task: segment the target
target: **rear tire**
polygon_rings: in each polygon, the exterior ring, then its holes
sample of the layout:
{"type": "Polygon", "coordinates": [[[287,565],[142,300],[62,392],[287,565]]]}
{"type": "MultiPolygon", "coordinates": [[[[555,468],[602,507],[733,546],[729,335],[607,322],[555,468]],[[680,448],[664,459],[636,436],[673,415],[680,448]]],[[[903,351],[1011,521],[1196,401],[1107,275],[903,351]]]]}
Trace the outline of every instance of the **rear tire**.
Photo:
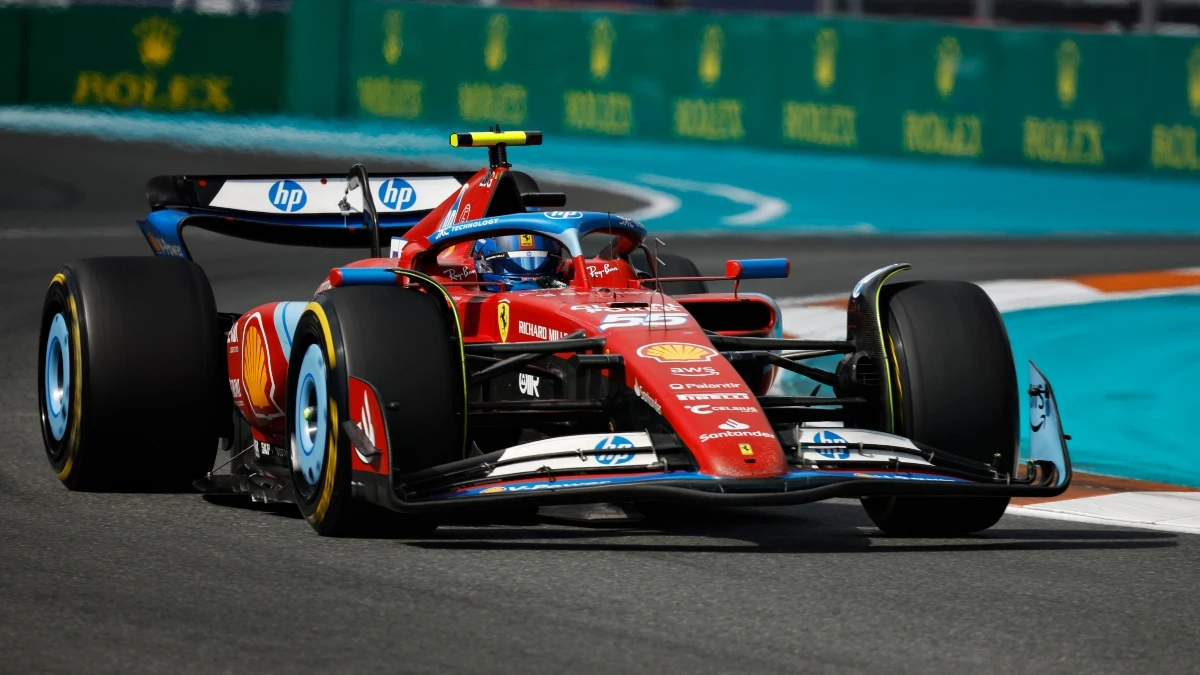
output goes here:
{"type": "Polygon", "coordinates": [[[288,380],[288,444],[292,457],[294,494],[303,515],[318,533],[331,536],[389,534],[417,536],[431,532],[437,524],[430,519],[399,514],[353,497],[351,483],[352,443],[337,425],[350,417],[349,376],[369,382],[379,394],[388,436],[389,466],[392,477],[463,459],[462,430],[463,370],[446,318],[444,300],[412,289],[364,286],[332,289],[318,295],[300,318],[293,343],[288,380]],[[311,419],[304,420],[303,410],[313,408],[311,419]]]}
{"type": "Polygon", "coordinates": [[[41,322],[39,357],[39,402],[42,432],[47,455],[59,479],[71,490],[181,490],[211,469],[231,404],[225,379],[224,348],[211,288],[203,270],[189,260],[143,257],[88,258],[68,264],[52,281],[45,300],[41,322]]]}
{"type": "MultiPolygon", "coordinates": [[[[956,281],[919,281],[885,286],[880,297],[882,322],[885,328],[885,344],[894,366],[892,387],[895,432],[956,455],[1016,471],[1019,414],[1015,366],[1005,327],[995,306],[983,290],[974,284],[956,281]]],[[[872,497],[861,500],[873,522],[887,534],[903,536],[959,536],[986,529],[1000,520],[1008,504],[1008,497],[872,497]]]]}

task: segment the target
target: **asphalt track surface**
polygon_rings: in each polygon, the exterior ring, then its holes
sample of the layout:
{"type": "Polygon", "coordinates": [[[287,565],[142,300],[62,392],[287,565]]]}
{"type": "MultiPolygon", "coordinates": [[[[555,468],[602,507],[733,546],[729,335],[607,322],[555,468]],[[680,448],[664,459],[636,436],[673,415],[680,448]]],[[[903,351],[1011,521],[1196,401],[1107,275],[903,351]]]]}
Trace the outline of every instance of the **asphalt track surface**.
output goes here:
{"type": "MultiPolygon", "coordinates": [[[[148,254],[132,220],[144,214],[141,186],[152,173],[343,170],[347,161],[188,152],[159,146],[111,144],[81,139],[0,135],[0,501],[0,673],[469,672],[811,672],[834,673],[961,672],[1197,672],[1200,628],[1200,538],[1009,516],[986,534],[957,541],[881,537],[855,502],[841,500],[799,507],[687,513],[621,528],[587,529],[532,522],[454,525],[421,540],[319,538],[293,511],[208,503],[197,494],[71,494],[56,481],[44,457],[36,418],[37,320],[46,283],[64,261],[84,256],[148,254]]],[[[726,256],[789,255],[794,277],[766,289],[787,296],[845,290],[865,271],[897,259],[915,263],[922,276],[985,279],[1125,271],[1197,265],[1200,241],[1040,241],[684,238],[674,236],[667,250],[695,257],[703,270],[716,272],[726,256]]],[[[306,298],[328,267],[355,255],[205,241],[201,257],[224,307],[241,310],[262,299],[306,298]]],[[[628,209],[606,195],[574,192],[573,207],[628,209]]]]}

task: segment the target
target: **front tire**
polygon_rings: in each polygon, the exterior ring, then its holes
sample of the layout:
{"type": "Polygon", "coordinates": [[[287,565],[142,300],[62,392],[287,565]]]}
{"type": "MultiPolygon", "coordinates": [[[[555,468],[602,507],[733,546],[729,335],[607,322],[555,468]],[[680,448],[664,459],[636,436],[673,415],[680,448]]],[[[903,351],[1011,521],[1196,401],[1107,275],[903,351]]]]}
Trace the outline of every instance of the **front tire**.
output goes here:
{"type": "Polygon", "coordinates": [[[191,261],[170,258],[116,257],[85,259],[68,264],[53,278],[45,299],[41,322],[38,379],[42,434],[47,456],[59,479],[71,490],[182,490],[213,467],[220,433],[231,404],[224,379],[224,348],[211,288],[203,271],[191,261]]]}
{"type": "Polygon", "coordinates": [[[397,514],[354,497],[351,484],[353,444],[338,426],[350,417],[349,376],[357,377],[375,387],[385,420],[376,427],[388,436],[390,474],[401,475],[463,458],[463,369],[441,299],[413,289],[365,286],[332,289],[318,295],[301,316],[293,342],[288,381],[288,443],[292,458],[293,490],[300,510],[318,534],[335,536],[374,534],[386,529],[397,535],[419,535],[433,531],[435,521],[397,514]]]}
{"type": "MultiPolygon", "coordinates": [[[[885,343],[892,366],[893,415],[895,432],[922,443],[1011,472],[1016,470],[1019,420],[1016,374],[1010,345],[1000,313],[985,292],[977,285],[958,281],[920,281],[884,286],[880,296],[881,320],[885,328],[885,343]]],[[[861,500],[873,522],[887,534],[903,536],[960,536],[992,527],[1002,517],[1010,499],[1006,497],[871,497],[861,500]]]]}

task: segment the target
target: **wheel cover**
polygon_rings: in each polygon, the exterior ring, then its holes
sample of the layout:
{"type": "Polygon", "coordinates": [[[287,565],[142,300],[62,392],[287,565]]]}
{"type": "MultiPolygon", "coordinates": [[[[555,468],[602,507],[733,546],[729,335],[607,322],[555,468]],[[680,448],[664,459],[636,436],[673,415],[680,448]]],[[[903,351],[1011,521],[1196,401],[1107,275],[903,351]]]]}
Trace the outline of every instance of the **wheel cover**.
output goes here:
{"type": "Polygon", "coordinates": [[[53,318],[48,332],[45,352],[44,373],[44,400],[45,418],[52,435],[56,441],[62,441],[66,433],[70,399],[71,371],[71,352],[66,318],[59,312],[53,318]]]}
{"type": "Polygon", "coordinates": [[[328,444],[328,413],[329,401],[325,358],[319,345],[313,343],[305,351],[298,376],[293,417],[294,422],[292,450],[294,470],[301,475],[309,485],[315,487],[320,483],[328,444]]]}

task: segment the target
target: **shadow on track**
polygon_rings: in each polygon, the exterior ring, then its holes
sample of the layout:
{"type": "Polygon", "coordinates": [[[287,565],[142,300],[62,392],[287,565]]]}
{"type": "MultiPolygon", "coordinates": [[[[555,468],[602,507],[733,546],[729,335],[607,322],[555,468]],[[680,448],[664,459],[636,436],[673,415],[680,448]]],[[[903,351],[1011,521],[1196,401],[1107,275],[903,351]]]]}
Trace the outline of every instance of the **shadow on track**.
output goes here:
{"type": "MultiPolygon", "coordinates": [[[[994,528],[976,535],[954,539],[930,539],[889,537],[872,528],[856,504],[826,504],[784,509],[657,509],[645,520],[618,524],[568,525],[549,523],[526,510],[457,517],[429,535],[413,537],[389,532],[386,528],[348,538],[357,539],[392,540],[404,545],[431,550],[492,550],[720,553],[873,553],[1110,550],[1170,548],[1178,546],[1177,534],[1109,528],[1084,529],[1038,528],[994,528]]],[[[297,520],[301,513],[290,504],[257,504],[242,496],[209,496],[203,498],[211,504],[297,520]]]]}
{"type": "Polygon", "coordinates": [[[1177,534],[1115,529],[995,528],[977,535],[956,539],[925,539],[888,537],[871,527],[857,504],[829,504],[783,509],[696,510],[689,513],[659,513],[644,521],[621,528],[547,527],[476,527],[439,529],[433,537],[407,543],[414,547],[449,550],[527,550],[632,552],[773,553],[904,552],[1145,549],[1178,547],[1177,534]]]}

